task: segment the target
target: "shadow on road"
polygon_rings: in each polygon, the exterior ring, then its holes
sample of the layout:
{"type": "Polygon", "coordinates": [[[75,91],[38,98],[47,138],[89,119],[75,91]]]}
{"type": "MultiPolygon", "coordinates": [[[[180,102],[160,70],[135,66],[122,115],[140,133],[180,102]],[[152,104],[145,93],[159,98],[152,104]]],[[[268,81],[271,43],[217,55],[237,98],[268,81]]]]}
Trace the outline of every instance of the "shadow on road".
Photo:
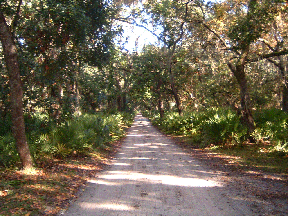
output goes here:
{"type": "Polygon", "coordinates": [[[141,115],[137,115],[135,121],[130,129],[121,149],[117,154],[112,164],[107,170],[100,173],[95,179],[91,179],[82,195],[67,211],[64,215],[178,215],[246,215],[257,215],[256,209],[254,213],[250,207],[249,207],[251,200],[245,198],[238,192],[228,190],[225,184],[221,179],[224,175],[219,171],[214,171],[203,167],[200,162],[184,152],[170,140],[153,127],[149,121],[141,115]]]}

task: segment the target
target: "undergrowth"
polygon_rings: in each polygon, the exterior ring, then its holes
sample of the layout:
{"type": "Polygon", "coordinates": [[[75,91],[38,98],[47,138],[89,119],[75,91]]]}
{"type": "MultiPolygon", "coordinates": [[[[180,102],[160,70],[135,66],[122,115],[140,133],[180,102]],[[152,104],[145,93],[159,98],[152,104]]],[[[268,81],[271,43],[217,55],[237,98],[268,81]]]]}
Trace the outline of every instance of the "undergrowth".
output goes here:
{"type": "MultiPolygon", "coordinates": [[[[134,114],[124,113],[106,114],[102,113],[92,114],[86,114],[64,122],[58,125],[51,121],[47,115],[37,113],[32,116],[26,116],[25,122],[28,142],[31,153],[36,163],[47,158],[51,158],[52,157],[62,159],[77,155],[85,155],[95,150],[108,150],[110,143],[120,138],[124,135],[126,126],[127,127],[133,122],[134,114]]],[[[19,164],[19,159],[12,134],[7,126],[6,130],[2,129],[0,136],[0,166],[3,166],[7,168],[19,164]]]]}
{"type": "Polygon", "coordinates": [[[278,109],[273,109],[258,111],[254,114],[255,117],[256,129],[252,135],[256,141],[255,143],[248,143],[247,130],[242,124],[239,116],[232,110],[224,108],[213,108],[197,112],[184,112],[181,116],[175,112],[167,112],[161,120],[159,114],[144,112],[151,119],[152,123],[166,133],[176,136],[182,140],[188,145],[194,148],[205,148],[210,150],[238,156],[243,159],[243,164],[264,168],[270,171],[273,170],[277,172],[287,172],[288,164],[288,114],[278,109]]]}
{"type": "Polygon", "coordinates": [[[103,165],[107,164],[108,160],[115,152],[119,145],[119,139],[124,136],[126,128],[132,124],[134,118],[134,114],[128,113],[118,113],[110,114],[99,113],[83,115],[57,125],[45,115],[41,114],[35,114],[32,116],[26,116],[26,127],[28,142],[36,164],[36,168],[28,171],[18,170],[19,158],[15,146],[14,139],[8,126],[9,121],[0,131],[0,215],[58,215],[63,209],[67,208],[69,201],[75,197],[79,187],[83,186],[88,179],[94,177],[103,165]]]}
{"type": "Polygon", "coordinates": [[[211,109],[201,112],[187,112],[180,116],[179,114],[174,112],[170,113],[166,113],[164,119],[161,119],[159,115],[150,116],[154,125],[155,125],[168,134],[189,136],[193,141],[197,145],[204,148],[210,145],[221,145],[227,143],[233,144],[237,144],[241,143],[245,139],[247,132],[246,128],[241,124],[239,116],[236,113],[229,109],[220,109],[211,109]]]}

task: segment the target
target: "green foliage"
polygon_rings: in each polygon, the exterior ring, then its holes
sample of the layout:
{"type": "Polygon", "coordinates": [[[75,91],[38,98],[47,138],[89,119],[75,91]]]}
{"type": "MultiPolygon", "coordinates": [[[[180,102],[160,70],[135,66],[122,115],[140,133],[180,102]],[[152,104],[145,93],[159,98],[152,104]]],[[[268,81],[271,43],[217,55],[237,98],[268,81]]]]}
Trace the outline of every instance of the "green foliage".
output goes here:
{"type": "Polygon", "coordinates": [[[9,167],[19,161],[18,155],[17,151],[15,147],[15,142],[13,137],[12,134],[5,134],[7,135],[0,136],[0,166],[9,167]]]}
{"type": "Polygon", "coordinates": [[[86,114],[66,122],[60,126],[56,127],[47,135],[46,139],[41,138],[44,142],[42,151],[47,154],[51,154],[57,157],[64,158],[70,156],[74,154],[84,154],[94,149],[104,149],[109,148],[109,142],[113,141],[124,135],[123,127],[124,125],[123,117],[120,113],[112,115],[105,115],[100,113],[98,114],[86,114]]]}
{"type": "Polygon", "coordinates": [[[8,134],[6,133],[11,133],[11,127],[12,123],[10,117],[7,116],[6,118],[0,118],[0,136],[3,136],[8,134]]]}
{"type": "Polygon", "coordinates": [[[161,129],[168,133],[172,133],[173,134],[191,136],[195,142],[204,147],[208,146],[211,144],[215,145],[236,144],[240,143],[245,137],[246,133],[246,129],[243,127],[237,114],[229,109],[222,109],[210,109],[205,111],[199,112],[185,113],[181,116],[175,113],[170,113],[166,114],[164,119],[161,120],[160,117],[155,117],[153,120],[154,124],[158,125],[161,129]]]}
{"type": "MultiPolygon", "coordinates": [[[[74,118],[59,125],[57,125],[49,119],[47,115],[37,113],[32,116],[26,116],[26,127],[28,140],[31,152],[36,162],[43,160],[44,157],[51,157],[64,158],[76,155],[84,155],[94,149],[105,150],[109,148],[109,143],[122,137],[125,132],[124,128],[132,124],[134,117],[134,113],[125,113],[105,114],[101,113],[93,114],[86,114],[74,118]]],[[[9,131],[5,131],[9,133],[0,135],[0,166],[3,166],[7,167],[15,165],[19,160],[13,136],[9,131]]]]}
{"type": "Polygon", "coordinates": [[[245,16],[239,16],[239,17],[230,28],[228,35],[236,44],[238,49],[244,49],[249,46],[249,44],[256,41],[263,33],[267,33],[269,30],[269,23],[273,20],[275,15],[277,14],[276,5],[271,3],[270,1],[259,2],[255,1],[250,1],[248,8],[249,10],[245,16]]]}
{"type": "Polygon", "coordinates": [[[154,120],[155,124],[156,124],[162,128],[165,132],[175,134],[188,134],[186,133],[190,130],[193,123],[191,120],[192,120],[188,115],[183,116],[179,116],[179,114],[174,112],[171,112],[166,114],[164,119],[161,119],[160,116],[157,116],[154,120]]]}
{"type": "Polygon", "coordinates": [[[36,113],[32,115],[28,114],[25,115],[25,127],[26,131],[28,134],[33,136],[33,133],[38,132],[36,133],[42,132],[40,133],[44,133],[48,132],[52,125],[54,124],[52,120],[50,120],[48,115],[44,113],[36,113]]]}
{"type": "Polygon", "coordinates": [[[288,165],[288,158],[284,157],[286,152],[273,150],[269,145],[265,144],[252,144],[244,145],[246,144],[239,146],[234,146],[222,147],[216,146],[211,150],[218,153],[232,156],[237,164],[243,167],[249,166],[252,167],[257,167],[269,172],[287,173],[288,165]]]}
{"type": "Polygon", "coordinates": [[[244,126],[241,124],[239,116],[234,112],[229,109],[222,109],[212,109],[208,114],[203,122],[199,126],[200,131],[203,138],[204,145],[214,144],[215,145],[219,145],[232,144],[234,145],[243,142],[247,132],[244,126]]]}
{"type": "Polygon", "coordinates": [[[288,114],[281,110],[277,109],[268,109],[260,112],[255,115],[255,120],[258,127],[256,129],[254,133],[254,137],[258,140],[265,141],[270,141],[275,142],[273,146],[277,146],[276,148],[278,149],[286,146],[287,148],[288,138],[288,114]]]}
{"type": "MultiPolygon", "coordinates": [[[[163,119],[160,119],[159,114],[144,112],[152,120],[153,124],[157,126],[166,133],[189,137],[192,145],[203,147],[212,146],[237,146],[241,146],[247,140],[247,129],[241,124],[239,116],[236,113],[229,109],[219,108],[212,108],[204,111],[194,112],[185,112],[181,117],[177,113],[171,112],[167,113],[163,119]]],[[[253,135],[258,144],[262,143],[269,146],[269,149],[265,148],[265,153],[269,153],[271,157],[281,157],[287,155],[288,149],[288,114],[278,109],[272,108],[274,109],[268,109],[261,111],[255,113],[255,120],[257,127],[253,135]]]]}
{"type": "MultiPolygon", "coordinates": [[[[240,123],[238,116],[229,109],[214,109],[210,107],[240,107],[239,89],[235,87],[237,81],[227,66],[227,62],[238,57],[242,51],[249,47],[248,59],[275,51],[279,51],[286,46],[287,28],[287,7],[283,4],[275,4],[268,0],[239,2],[235,1],[226,1],[219,3],[204,3],[204,1],[191,1],[185,2],[166,0],[159,2],[149,0],[127,17],[127,22],[138,16],[144,26],[152,25],[160,41],[159,45],[148,45],[132,54],[112,47],[113,38],[122,26],[113,25],[113,20],[123,20],[112,1],[95,0],[79,1],[43,0],[45,1],[23,1],[17,16],[17,1],[1,1],[2,11],[11,25],[11,31],[16,37],[24,93],[25,121],[29,145],[35,159],[40,159],[45,155],[61,157],[67,157],[74,154],[84,154],[94,148],[107,148],[107,143],[122,136],[124,126],[131,124],[132,114],[120,114],[115,111],[128,111],[136,104],[145,107],[153,117],[153,122],[169,133],[188,136],[203,147],[211,144],[220,146],[229,143],[241,143],[245,138],[246,130],[240,123]],[[183,108],[194,110],[208,109],[200,112],[184,112],[183,116],[170,112],[173,108],[173,92],[178,94],[183,108]],[[105,110],[115,110],[109,115],[93,114],[74,117],[80,113],[93,113],[105,110]],[[163,112],[167,110],[166,116],[162,119],[152,111],[157,108],[163,112]],[[154,20],[149,25],[149,16],[154,20]],[[283,11],[281,17],[279,11],[281,7],[283,11]],[[42,114],[33,114],[41,110],[42,114]]],[[[247,64],[245,68],[249,89],[255,110],[271,107],[279,107],[280,93],[282,86],[281,76],[276,77],[280,56],[269,58],[277,64],[275,68],[264,60],[247,64]]],[[[285,147],[287,138],[286,117],[282,112],[265,111],[256,116],[257,127],[254,134],[255,140],[271,141],[277,150],[285,147]]],[[[9,113],[9,77],[5,68],[2,55],[0,67],[1,72],[0,81],[0,116],[1,157],[5,161],[6,155],[17,158],[14,145],[7,146],[11,141],[9,113]]],[[[3,162],[2,165],[9,166],[12,162],[3,162]]],[[[285,1],[276,0],[275,3],[285,1]]]]}
{"type": "Polygon", "coordinates": [[[130,127],[132,124],[134,120],[135,114],[135,113],[131,111],[132,112],[123,112],[121,113],[122,119],[123,124],[127,127],[130,127]]]}

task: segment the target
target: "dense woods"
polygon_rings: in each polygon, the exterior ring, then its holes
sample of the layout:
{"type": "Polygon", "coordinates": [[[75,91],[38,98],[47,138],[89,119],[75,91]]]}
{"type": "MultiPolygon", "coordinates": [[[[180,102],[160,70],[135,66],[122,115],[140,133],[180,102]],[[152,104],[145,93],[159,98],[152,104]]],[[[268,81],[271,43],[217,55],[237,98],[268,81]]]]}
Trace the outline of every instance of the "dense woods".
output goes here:
{"type": "Polygon", "coordinates": [[[279,0],[272,1],[262,0],[229,0],[218,2],[211,2],[198,0],[186,1],[165,0],[161,1],[120,1],[114,2],[98,0],[88,1],[12,1],[1,1],[0,7],[1,71],[0,82],[1,86],[0,105],[1,124],[0,137],[0,165],[8,167],[20,161],[24,169],[32,167],[45,155],[66,157],[99,146],[99,136],[110,136],[118,131],[110,125],[126,122],[136,108],[149,116],[160,127],[174,133],[183,133],[206,146],[212,145],[239,144],[248,141],[253,143],[268,142],[284,151],[287,146],[288,89],[287,84],[288,63],[287,54],[287,2],[279,0]],[[122,49],[125,39],[121,27],[123,23],[133,23],[150,31],[158,40],[158,44],[147,44],[141,49],[135,47],[134,51],[122,49]],[[77,132],[76,124],[80,129],[84,127],[82,138],[66,138],[77,132]],[[110,115],[118,116],[118,122],[103,124],[110,115]],[[96,126],[98,138],[88,138],[96,126]],[[129,15],[122,11],[130,7],[129,15]]]}
{"type": "Polygon", "coordinates": [[[282,1],[252,1],[223,1],[219,3],[195,1],[145,1],[143,11],[151,16],[155,29],[162,30],[158,37],[160,46],[145,46],[141,53],[134,54],[136,61],[135,70],[139,75],[138,83],[144,84],[140,91],[144,91],[142,103],[146,110],[154,111],[157,106],[158,117],[152,114],[156,124],[168,131],[181,134],[181,129],[185,135],[193,137],[204,146],[231,144],[232,141],[241,144],[246,141],[256,143],[269,141],[280,148],[286,148],[286,134],[287,109],[286,105],[287,47],[286,41],[287,35],[287,4],[282,1]],[[180,115],[175,115],[175,110],[180,115]]]}

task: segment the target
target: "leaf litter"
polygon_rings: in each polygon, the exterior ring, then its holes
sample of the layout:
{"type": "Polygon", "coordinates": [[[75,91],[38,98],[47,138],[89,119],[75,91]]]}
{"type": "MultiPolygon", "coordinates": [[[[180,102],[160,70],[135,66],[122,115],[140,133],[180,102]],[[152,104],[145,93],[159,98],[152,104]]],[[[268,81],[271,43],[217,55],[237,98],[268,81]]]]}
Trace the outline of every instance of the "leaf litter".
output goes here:
{"type": "Polygon", "coordinates": [[[72,158],[62,161],[58,159],[47,159],[40,162],[37,166],[38,168],[27,172],[10,169],[2,169],[0,177],[0,215],[28,215],[57,215],[62,210],[68,207],[71,200],[76,198],[79,189],[85,185],[88,179],[94,176],[109,163],[109,160],[120,145],[120,141],[114,143],[109,152],[97,153],[99,152],[91,153],[89,156],[72,158]]]}

